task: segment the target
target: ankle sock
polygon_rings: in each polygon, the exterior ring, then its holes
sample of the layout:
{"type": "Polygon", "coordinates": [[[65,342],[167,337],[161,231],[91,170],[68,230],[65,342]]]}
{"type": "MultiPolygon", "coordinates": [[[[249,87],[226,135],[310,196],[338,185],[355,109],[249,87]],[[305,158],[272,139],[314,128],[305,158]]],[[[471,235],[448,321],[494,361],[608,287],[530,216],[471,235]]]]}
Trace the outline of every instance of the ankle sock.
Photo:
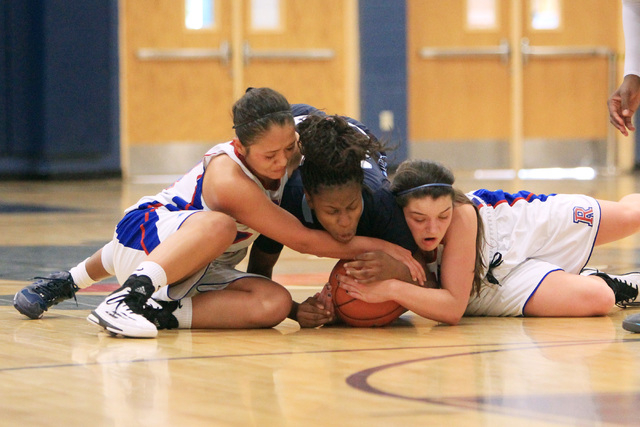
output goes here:
{"type": "Polygon", "coordinates": [[[74,282],[79,288],[85,288],[97,282],[91,278],[87,272],[86,267],[86,263],[89,257],[75,267],[71,268],[69,271],[74,282]]]}
{"type": "Polygon", "coordinates": [[[167,285],[167,277],[165,272],[163,268],[158,264],[154,262],[148,261],[143,261],[138,267],[131,275],[146,276],[150,278],[153,285],[156,290],[167,285]]]}
{"type": "Polygon", "coordinates": [[[174,310],[173,314],[178,321],[178,327],[181,329],[191,329],[192,321],[192,312],[193,314],[192,305],[192,298],[184,298],[179,300],[179,304],[178,309],[174,310]]]}

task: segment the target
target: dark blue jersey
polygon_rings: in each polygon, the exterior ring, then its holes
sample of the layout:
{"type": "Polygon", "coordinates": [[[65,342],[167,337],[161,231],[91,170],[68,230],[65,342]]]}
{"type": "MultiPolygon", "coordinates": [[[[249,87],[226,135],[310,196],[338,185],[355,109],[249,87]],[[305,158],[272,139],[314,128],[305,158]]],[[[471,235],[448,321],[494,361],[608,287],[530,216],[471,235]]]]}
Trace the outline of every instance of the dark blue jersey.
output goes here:
{"type": "MultiPolygon", "coordinates": [[[[356,231],[356,235],[382,239],[399,245],[413,252],[418,249],[407,225],[401,208],[396,204],[395,199],[389,188],[390,184],[387,177],[384,158],[382,162],[369,158],[362,162],[364,176],[364,182],[362,194],[363,202],[363,211],[356,231]]],[[[324,229],[308,205],[304,193],[300,172],[296,170],[286,184],[280,206],[298,218],[306,227],[314,229],[324,229]]],[[[262,234],[253,244],[262,251],[268,253],[279,253],[284,246],[262,234]]],[[[297,124],[302,116],[312,114],[324,114],[313,107],[303,104],[293,104],[292,109],[297,124]]],[[[356,120],[345,117],[345,119],[368,135],[370,135],[366,126],[356,120]]]]}

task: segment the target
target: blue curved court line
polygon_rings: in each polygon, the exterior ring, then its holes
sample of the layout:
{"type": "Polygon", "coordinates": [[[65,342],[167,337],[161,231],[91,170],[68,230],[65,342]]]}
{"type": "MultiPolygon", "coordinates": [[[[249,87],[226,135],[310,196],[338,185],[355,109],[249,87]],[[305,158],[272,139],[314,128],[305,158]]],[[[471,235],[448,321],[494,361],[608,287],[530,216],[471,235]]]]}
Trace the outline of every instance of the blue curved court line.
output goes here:
{"type": "MultiPolygon", "coordinates": [[[[575,407],[587,401],[593,411],[593,399],[607,404],[598,406],[603,408],[598,421],[610,423],[623,423],[640,418],[640,391],[628,393],[592,393],[555,395],[551,393],[542,395],[504,396],[465,396],[438,398],[434,397],[412,397],[390,392],[372,386],[368,379],[374,374],[390,369],[415,363],[494,353],[535,350],[533,349],[635,342],[640,342],[638,339],[539,343],[524,345],[520,347],[473,351],[425,357],[386,364],[360,371],[349,376],[346,381],[348,385],[358,390],[376,395],[461,409],[497,413],[508,416],[522,416],[524,412],[541,420],[551,421],[558,417],[564,418],[571,417],[594,421],[589,418],[592,414],[586,413],[575,407]],[[614,405],[622,406],[616,410],[609,410],[614,405]],[[629,407],[634,409],[630,414],[629,407]]],[[[484,347],[492,344],[479,344],[484,347]]]]}

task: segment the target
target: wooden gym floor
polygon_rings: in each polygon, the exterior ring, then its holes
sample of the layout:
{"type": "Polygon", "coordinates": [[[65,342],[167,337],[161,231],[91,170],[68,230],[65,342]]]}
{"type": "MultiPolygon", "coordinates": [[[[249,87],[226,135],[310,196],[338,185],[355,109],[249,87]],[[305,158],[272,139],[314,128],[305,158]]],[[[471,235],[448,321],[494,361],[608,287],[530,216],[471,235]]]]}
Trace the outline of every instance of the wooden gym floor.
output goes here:
{"type": "MultiPolygon", "coordinates": [[[[289,319],[271,330],[162,330],[156,340],[110,338],[85,321],[87,314],[116,284],[110,279],[78,294],[78,304],[65,302],[49,310],[42,320],[28,320],[12,308],[12,295],[33,277],[72,267],[108,240],[123,210],[142,195],[156,193],[164,184],[124,183],[118,180],[99,181],[4,182],[0,188],[0,401],[0,425],[123,426],[281,426],[352,426],[431,425],[472,426],[640,425],[640,336],[622,330],[621,321],[639,309],[613,309],[608,317],[570,319],[494,318],[466,318],[456,327],[440,325],[407,313],[391,326],[370,330],[335,326],[303,331],[289,319]]],[[[470,176],[459,178],[458,187],[467,190],[483,187],[511,191],[526,189],[539,193],[574,192],[612,199],[640,190],[640,178],[630,175],[583,181],[472,181],[470,176]]],[[[286,285],[298,302],[319,290],[336,260],[314,258],[287,251],[276,268],[276,279],[286,285]]],[[[613,273],[640,270],[640,240],[635,237],[595,250],[590,265],[613,273]]]]}

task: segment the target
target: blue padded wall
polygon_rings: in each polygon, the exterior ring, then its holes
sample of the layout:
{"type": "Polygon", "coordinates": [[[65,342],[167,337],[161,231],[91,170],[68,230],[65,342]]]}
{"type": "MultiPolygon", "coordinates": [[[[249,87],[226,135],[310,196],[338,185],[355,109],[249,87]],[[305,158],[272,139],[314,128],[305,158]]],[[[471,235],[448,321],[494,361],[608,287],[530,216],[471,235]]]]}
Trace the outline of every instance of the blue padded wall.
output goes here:
{"type": "Polygon", "coordinates": [[[120,174],[119,129],[117,0],[86,0],[79,2],[60,0],[4,0],[0,9],[0,36],[2,49],[0,56],[0,114],[3,124],[0,128],[0,175],[25,178],[116,175],[120,174]]]}
{"type": "Polygon", "coordinates": [[[407,132],[407,65],[406,4],[405,0],[368,0],[359,2],[361,69],[361,120],[377,135],[396,149],[389,152],[390,165],[395,166],[408,157],[407,132]],[[381,131],[379,116],[382,111],[392,111],[394,128],[390,131],[381,131]]]}

